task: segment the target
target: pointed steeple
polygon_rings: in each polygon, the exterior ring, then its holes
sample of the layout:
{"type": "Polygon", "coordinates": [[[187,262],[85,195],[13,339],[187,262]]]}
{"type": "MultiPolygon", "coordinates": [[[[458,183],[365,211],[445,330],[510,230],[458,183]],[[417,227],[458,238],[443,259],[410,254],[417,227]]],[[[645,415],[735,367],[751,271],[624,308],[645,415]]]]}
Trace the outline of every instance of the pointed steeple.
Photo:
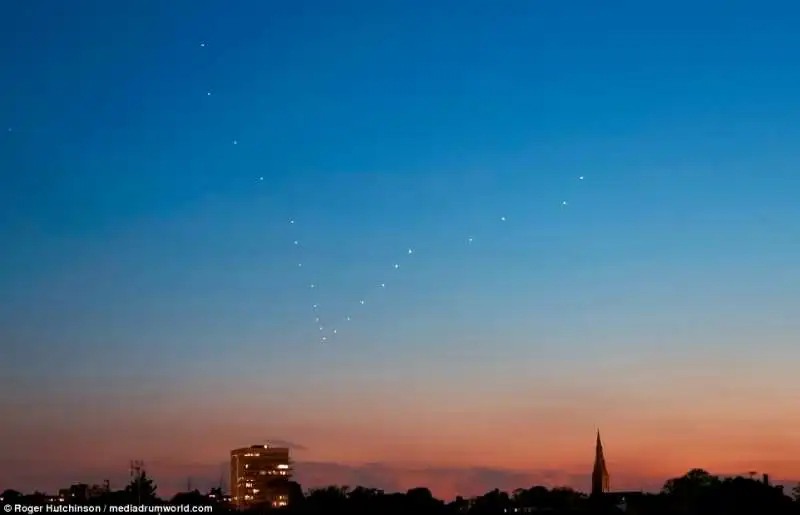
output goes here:
{"type": "Polygon", "coordinates": [[[592,495],[597,495],[609,492],[609,475],[606,467],[602,445],[599,430],[597,432],[596,441],[595,460],[592,475],[592,495]]]}

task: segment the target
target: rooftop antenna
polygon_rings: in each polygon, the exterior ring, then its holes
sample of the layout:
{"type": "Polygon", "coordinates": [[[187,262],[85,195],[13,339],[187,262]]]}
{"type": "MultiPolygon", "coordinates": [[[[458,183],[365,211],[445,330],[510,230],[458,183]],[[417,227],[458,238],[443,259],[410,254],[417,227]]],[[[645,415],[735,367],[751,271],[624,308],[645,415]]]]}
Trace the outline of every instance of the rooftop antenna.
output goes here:
{"type": "Polygon", "coordinates": [[[141,491],[144,463],[143,461],[139,460],[130,460],[130,473],[133,485],[135,485],[138,502],[138,504],[141,504],[141,491]]]}

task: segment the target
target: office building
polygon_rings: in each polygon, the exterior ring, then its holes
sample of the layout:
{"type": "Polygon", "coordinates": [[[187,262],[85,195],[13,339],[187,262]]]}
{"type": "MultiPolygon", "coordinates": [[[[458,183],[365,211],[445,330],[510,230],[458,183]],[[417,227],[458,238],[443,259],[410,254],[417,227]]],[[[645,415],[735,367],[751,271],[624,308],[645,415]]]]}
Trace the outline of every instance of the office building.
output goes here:
{"type": "Polygon", "coordinates": [[[230,479],[231,500],[234,506],[241,508],[245,508],[258,505],[262,506],[283,507],[288,505],[288,490],[287,485],[292,476],[288,448],[274,447],[267,445],[255,445],[248,447],[231,450],[230,479]]]}

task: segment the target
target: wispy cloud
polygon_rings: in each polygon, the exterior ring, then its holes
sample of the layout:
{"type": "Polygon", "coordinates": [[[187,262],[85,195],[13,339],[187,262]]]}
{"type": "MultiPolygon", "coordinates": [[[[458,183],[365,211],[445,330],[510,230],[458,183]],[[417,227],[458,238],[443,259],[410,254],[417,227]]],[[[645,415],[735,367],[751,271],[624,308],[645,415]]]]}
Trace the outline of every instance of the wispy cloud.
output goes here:
{"type": "Polygon", "coordinates": [[[301,444],[286,440],[272,438],[268,438],[264,440],[271,445],[278,447],[285,447],[291,450],[300,451],[308,451],[309,448],[301,444]]]}
{"type": "MultiPolygon", "coordinates": [[[[297,480],[304,486],[309,487],[336,484],[353,486],[360,485],[392,491],[403,491],[416,487],[428,487],[433,493],[441,498],[451,499],[458,495],[469,496],[481,494],[495,488],[512,492],[515,488],[527,488],[535,485],[556,486],[568,486],[578,489],[585,490],[590,484],[590,473],[578,473],[557,469],[551,469],[524,471],[485,467],[407,467],[384,463],[372,463],[360,465],[353,465],[336,463],[302,462],[296,465],[297,480]]],[[[654,478],[644,478],[636,476],[631,476],[620,479],[620,486],[631,487],[660,487],[660,481],[654,478]]]]}

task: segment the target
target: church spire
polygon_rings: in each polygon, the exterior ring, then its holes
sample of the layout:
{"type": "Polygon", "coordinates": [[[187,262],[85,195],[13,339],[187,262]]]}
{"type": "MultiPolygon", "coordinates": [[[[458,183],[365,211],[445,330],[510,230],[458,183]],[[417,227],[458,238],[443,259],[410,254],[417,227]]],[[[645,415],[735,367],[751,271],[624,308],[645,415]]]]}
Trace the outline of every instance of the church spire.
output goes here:
{"type": "Polygon", "coordinates": [[[597,495],[609,492],[609,475],[606,467],[601,439],[599,430],[598,429],[596,439],[596,445],[594,466],[592,474],[592,495],[597,495]]]}

